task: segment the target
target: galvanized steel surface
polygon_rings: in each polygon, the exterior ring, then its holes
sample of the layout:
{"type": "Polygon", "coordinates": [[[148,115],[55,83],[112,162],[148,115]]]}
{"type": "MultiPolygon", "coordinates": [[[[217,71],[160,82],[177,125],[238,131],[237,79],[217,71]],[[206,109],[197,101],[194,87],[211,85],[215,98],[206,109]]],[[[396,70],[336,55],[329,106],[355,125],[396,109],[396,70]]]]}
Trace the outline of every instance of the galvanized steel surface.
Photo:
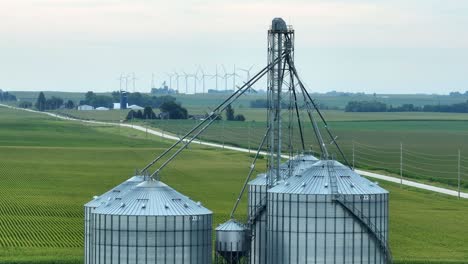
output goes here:
{"type": "Polygon", "coordinates": [[[142,182],[129,191],[106,202],[107,203],[95,210],[95,214],[129,215],[153,215],[157,216],[188,215],[201,215],[212,214],[212,212],[201,205],[201,203],[192,201],[192,200],[176,191],[167,185],[159,181],[155,181],[151,180],[142,182]]]}
{"type": "Polygon", "coordinates": [[[90,242],[92,239],[93,234],[91,231],[91,225],[90,221],[91,213],[98,207],[104,204],[108,201],[113,199],[116,197],[121,195],[139,183],[143,182],[145,178],[144,176],[133,176],[117,186],[113,188],[109,191],[99,196],[94,197],[92,200],[84,205],[85,210],[84,217],[85,222],[84,229],[85,229],[84,246],[85,252],[84,263],[87,264],[91,263],[91,259],[89,250],[90,248],[90,242]]]}
{"type": "Polygon", "coordinates": [[[278,183],[267,192],[280,193],[313,194],[332,194],[332,190],[330,182],[330,177],[335,177],[337,181],[338,193],[343,194],[383,194],[388,193],[385,189],[381,188],[377,183],[369,181],[337,161],[319,161],[303,171],[303,172],[278,183]],[[332,163],[333,169],[331,173],[328,167],[332,163]]]}
{"type": "Polygon", "coordinates": [[[160,181],[146,180],[118,196],[113,197],[97,208],[90,215],[92,236],[89,251],[92,264],[111,263],[191,263],[195,264],[202,263],[212,263],[212,212],[198,203],[191,200],[160,181]]]}

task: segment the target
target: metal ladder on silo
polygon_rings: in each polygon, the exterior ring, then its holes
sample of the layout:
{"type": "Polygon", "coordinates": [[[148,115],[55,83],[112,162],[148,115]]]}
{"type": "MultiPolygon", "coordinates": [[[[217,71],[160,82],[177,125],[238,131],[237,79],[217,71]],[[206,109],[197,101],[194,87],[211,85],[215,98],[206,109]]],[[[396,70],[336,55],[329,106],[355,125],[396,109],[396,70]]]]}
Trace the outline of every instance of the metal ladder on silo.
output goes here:
{"type": "Polygon", "coordinates": [[[370,219],[370,218],[366,216],[350,202],[346,202],[346,199],[341,195],[336,195],[334,200],[344,207],[354,218],[358,220],[358,222],[368,230],[378,242],[381,249],[382,249],[386,259],[386,262],[390,264],[393,263],[391,250],[389,245],[385,237],[370,219]]]}
{"type": "Polygon", "coordinates": [[[334,160],[328,160],[327,163],[327,168],[329,177],[329,181],[330,185],[331,193],[335,196],[339,195],[337,183],[336,172],[334,169],[334,160]]]}
{"type": "Polygon", "coordinates": [[[248,224],[250,225],[254,224],[257,220],[262,214],[266,209],[266,196],[254,207],[253,212],[253,214],[248,216],[250,217],[248,219],[248,224]]]}

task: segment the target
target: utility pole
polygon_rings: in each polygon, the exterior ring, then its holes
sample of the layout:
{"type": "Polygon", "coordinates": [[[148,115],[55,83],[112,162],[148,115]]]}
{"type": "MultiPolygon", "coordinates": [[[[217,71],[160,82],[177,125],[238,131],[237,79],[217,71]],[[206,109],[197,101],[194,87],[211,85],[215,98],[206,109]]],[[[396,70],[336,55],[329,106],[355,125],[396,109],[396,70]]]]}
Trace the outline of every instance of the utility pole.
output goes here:
{"type": "Polygon", "coordinates": [[[249,153],[248,151],[249,155],[251,151],[250,152],[251,147],[250,144],[251,128],[251,122],[252,121],[248,122],[248,147],[249,153]]]}
{"type": "Polygon", "coordinates": [[[400,188],[402,187],[403,183],[403,145],[404,144],[400,143],[400,188]]]}
{"type": "Polygon", "coordinates": [[[355,147],[354,138],[352,141],[352,165],[354,171],[355,168],[355,147]]]}
{"type": "Polygon", "coordinates": [[[224,132],[225,122],[226,121],[222,120],[222,136],[221,134],[222,138],[222,147],[224,150],[225,145],[224,132]]]}
{"type": "Polygon", "coordinates": [[[461,164],[460,166],[461,160],[461,153],[459,148],[458,151],[458,199],[460,199],[461,185],[461,172],[460,168],[461,164]]]}

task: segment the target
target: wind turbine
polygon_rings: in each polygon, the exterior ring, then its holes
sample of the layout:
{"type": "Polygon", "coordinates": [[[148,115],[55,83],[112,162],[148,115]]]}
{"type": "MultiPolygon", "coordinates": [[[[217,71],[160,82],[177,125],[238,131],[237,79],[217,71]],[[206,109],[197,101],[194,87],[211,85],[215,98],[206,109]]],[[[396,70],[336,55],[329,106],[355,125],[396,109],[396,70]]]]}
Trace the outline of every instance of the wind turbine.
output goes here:
{"type": "Polygon", "coordinates": [[[184,73],[183,75],[185,79],[185,90],[186,90],[185,94],[188,94],[188,78],[191,76],[184,71],[183,72],[184,73]]]}
{"type": "Polygon", "coordinates": [[[133,71],[131,78],[131,79],[133,83],[133,93],[135,93],[135,82],[137,79],[134,72],[133,71]]]}
{"type": "Polygon", "coordinates": [[[231,75],[233,78],[233,91],[236,91],[236,76],[240,76],[236,74],[236,67],[234,63],[233,72],[231,75]]]}
{"type": "Polygon", "coordinates": [[[213,75],[205,74],[204,70],[203,70],[200,65],[199,70],[201,71],[201,75],[203,88],[203,94],[205,94],[205,77],[212,77],[216,75],[213,75]]]}
{"type": "Polygon", "coordinates": [[[177,82],[177,93],[179,93],[179,78],[182,76],[180,75],[175,71],[174,70],[175,79],[177,82]]]}
{"type": "Polygon", "coordinates": [[[124,79],[125,78],[123,73],[122,72],[118,79],[119,81],[119,92],[122,91],[122,83],[124,79]]]}
{"type": "Polygon", "coordinates": [[[198,68],[195,72],[195,74],[193,74],[190,76],[194,78],[194,94],[196,94],[197,90],[198,73],[198,68]]]}
{"type": "Polygon", "coordinates": [[[225,91],[227,91],[228,83],[227,85],[228,79],[228,78],[230,74],[227,73],[225,68],[223,64],[222,63],[222,67],[224,74],[225,75],[220,76],[224,79],[225,83],[225,91]]]}
{"type": "MultiPolygon", "coordinates": [[[[239,68],[238,69],[245,72],[246,74],[246,81],[243,83],[246,83],[249,79],[250,81],[250,73],[252,69],[254,66],[252,65],[251,67],[247,69],[239,68]]],[[[252,86],[250,89],[249,87],[249,92],[253,91],[252,90],[252,86]]]]}
{"type": "Polygon", "coordinates": [[[215,87],[217,91],[219,91],[218,82],[218,77],[220,77],[218,73],[218,66],[216,63],[216,67],[215,76],[214,76],[216,80],[216,85],[215,87]]]}
{"type": "Polygon", "coordinates": [[[174,75],[174,73],[166,73],[167,77],[168,75],[169,81],[169,88],[172,88],[172,78],[174,75]]]}

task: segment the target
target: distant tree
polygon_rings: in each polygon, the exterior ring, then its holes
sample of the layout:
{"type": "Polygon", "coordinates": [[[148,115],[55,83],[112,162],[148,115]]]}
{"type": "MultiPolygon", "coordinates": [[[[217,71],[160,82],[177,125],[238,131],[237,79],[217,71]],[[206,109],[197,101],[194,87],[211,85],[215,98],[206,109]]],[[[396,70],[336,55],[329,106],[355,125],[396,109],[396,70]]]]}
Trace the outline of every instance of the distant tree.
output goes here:
{"type": "Polygon", "coordinates": [[[37,110],[41,111],[45,111],[46,109],[46,100],[45,96],[43,92],[40,92],[36,103],[35,106],[37,110]]]}
{"type": "Polygon", "coordinates": [[[174,101],[167,101],[163,103],[162,103],[159,108],[161,112],[165,112],[169,114],[169,119],[187,119],[188,117],[188,111],[179,104],[174,101]]]}
{"type": "Polygon", "coordinates": [[[136,115],[134,110],[130,110],[127,115],[126,118],[126,120],[131,120],[136,117],[134,116],[136,115]]]}
{"type": "Polygon", "coordinates": [[[138,110],[135,115],[134,117],[138,119],[143,119],[143,114],[141,110],[138,110]]]}
{"type": "Polygon", "coordinates": [[[229,104],[226,109],[226,113],[225,111],[226,116],[226,120],[231,121],[233,121],[235,118],[235,112],[231,105],[229,104]]]}
{"type": "Polygon", "coordinates": [[[458,97],[462,96],[462,94],[460,92],[456,91],[455,92],[451,92],[450,91],[449,96],[458,97]]]}
{"type": "Polygon", "coordinates": [[[146,106],[143,111],[143,118],[146,119],[155,119],[153,118],[155,115],[152,108],[153,107],[147,106],[146,106]]]}
{"type": "Polygon", "coordinates": [[[96,95],[93,93],[95,92],[89,91],[85,94],[85,100],[87,101],[91,101],[96,95]]]}
{"type": "Polygon", "coordinates": [[[347,112],[386,112],[387,110],[387,105],[384,103],[376,101],[349,101],[345,108],[346,113],[347,112]]]}
{"type": "Polygon", "coordinates": [[[245,119],[244,115],[240,114],[239,114],[235,116],[234,120],[237,121],[245,121],[245,119]]]}
{"type": "Polygon", "coordinates": [[[8,93],[10,92],[5,92],[0,89],[0,101],[17,101],[17,99],[15,95],[8,93]]]}
{"type": "Polygon", "coordinates": [[[72,100],[68,100],[65,104],[65,108],[69,109],[73,109],[75,106],[74,102],[72,100]]]}
{"type": "Polygon", "coordinates": [[[113,102],[120,102],[120,92],[118,91],[114,91],[111,93],[112,99],[113,97],[113,102]]]}
{"type": "Polygon", "coordinates": [[[48,99],[46,99],[46,110],[54,110],[60,108],[63,104],[63,99],[58,97],[52,96],[52,98],[48,99]]]}
{"type": "Polygon", "coordinates": [[[18,106],[21,108],[30,108],[32,107],[32,103],[28,101],[21,101],[18,106]]]}

